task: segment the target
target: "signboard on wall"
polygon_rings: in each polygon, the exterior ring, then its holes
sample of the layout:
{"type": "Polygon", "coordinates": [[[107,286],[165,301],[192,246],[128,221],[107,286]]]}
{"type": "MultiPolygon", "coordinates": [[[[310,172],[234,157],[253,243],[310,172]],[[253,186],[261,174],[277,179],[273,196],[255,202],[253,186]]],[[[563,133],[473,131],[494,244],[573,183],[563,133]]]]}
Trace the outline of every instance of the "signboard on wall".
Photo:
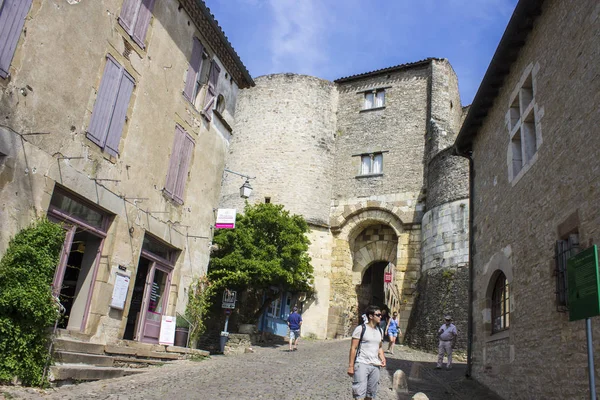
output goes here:
{"type": "Polygon", "coordinates": [[[569,320],[574,321],[600,315],[600,277],[598,269],[598,260],[597,245],[593,246],[568,259],[567,264],[568,290],[569,320]]]}
{"type": "Polygon", "coordinates": [[[236,291],[232,291],[227,289],[226,288],[223,294],[222,307],[222,308],[227,309],[233,309],[235,308],[236,296],[237,295],[236,291]]]}
{"type": "Polygon", "coordinates": [[[390,272],[385,272],[384,275],[384,282],[387,283],[391,283],[392,281],[392,273],[390,272]]]}
{"type": "Polygon", "coordinates": [[[159,344],[164,345],[173,345],[174,343],[175,332],[176,324],[176,318],[172,316],[162,316],[159,338],[159,344]]]}
{"type": "Polygon", "coordinates": [[[113,290],[111,302],[110,307],[115,309],[122,310],[124,309],[128,291],[130,279],[130,277],[126,275],[120,273],[116,273],[115,282],[113,290]]]}
{"type": "Polygon", "coordinates": [[[236,209],[218,209],[216,223],[214,228],[221,229],[231,229],[235,228],[236,213],[236,209]]]}

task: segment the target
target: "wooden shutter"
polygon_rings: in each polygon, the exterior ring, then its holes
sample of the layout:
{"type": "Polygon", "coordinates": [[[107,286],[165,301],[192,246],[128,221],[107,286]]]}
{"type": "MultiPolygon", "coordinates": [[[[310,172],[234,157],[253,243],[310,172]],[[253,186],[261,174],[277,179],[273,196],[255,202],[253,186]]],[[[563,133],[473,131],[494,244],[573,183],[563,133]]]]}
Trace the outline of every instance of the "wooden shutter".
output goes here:
{"type": "Polygon", "coordinates": [[[138,12],[139,12],[142,0],[124,0],[123,4],[119,18],[119,22],[124,29],[131,35],[133,32],[133,27],[134,27],[138,12]]]}
{"type": "Polygon", "coordinates": [[[101,147],[104,147],[119,88],[122,72],[122,68],[111,56],[107,56],[106,64],[94,106],[90,123],[87,133],[87,137],[92,141],[101,147]]]}
{"type": "Polygon", "coordinates": [[[110,121],[105,147],[108,153],[114,156],[118,155],[118,149],[131,97],[135,83],[135,81],[133,77],[123,69],[121,69],[121,77],[117,95],[112,115],[110,121]]]}
{"type": "Polygon", "coordinates": [[[145,41],[146,35],[151,17],[154,4],[156,0],[142,0],[134,27],[132,36],[134,40],[141,48],[145,48],[145,41]]]}
{"type": "Polygon", "coordinates": [[[193,103],[194,90],[196,82],[197,75],[200,71],[202,59],[203,47],[199,40],[194,36],[193,41],[192,57],[191,55],[190,63],[187,74],[186,81],[183,94],[187,100],[193,103]]]}
{"type": "Polygon", "coordinates": [[[214,103],[216,99],[217,94],[216,90],[220,71],[220,68],[214,59],[211,63],[209,75],[208,85],[203,110],[205,116],[210,122],[212,115],[212,111],[214,103]]]}
{"type": "Polygon", "coordinates": [[[0,7],[0,77],[5,78],[8,76],[10,65],[24,25],[25,19],[32,4],[32,0],[5,0],[0,7]]]}
{"type": "Polygon", "coordinates": [[[183,138],[183,144],[181,153],[179,169],[176,182],[174,198],[178,203],[183,204],[183,198],[185,189],[185,185],[187,181],[189,169],[193,152],[194,146],[194,141],[188,134],[184,132],[183,138]]]}
{"type": "Polygon", "coordinates": [[[185,135],[185,131],[178,125],[176,125],[175,135],[173,147],[171,154],[170,161],[165,184],[165,191],[169,196],[174,197],[177,178],[180,163],[181,159],[181,154],[182,148],[184,144],[185,135]]]}

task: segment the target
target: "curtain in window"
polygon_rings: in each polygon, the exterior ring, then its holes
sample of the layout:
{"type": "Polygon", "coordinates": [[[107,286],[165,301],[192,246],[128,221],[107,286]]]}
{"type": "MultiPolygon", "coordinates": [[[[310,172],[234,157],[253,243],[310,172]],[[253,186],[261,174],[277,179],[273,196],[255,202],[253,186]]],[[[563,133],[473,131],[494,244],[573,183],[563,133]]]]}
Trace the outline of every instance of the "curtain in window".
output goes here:
{"type": "Polygon", "coordinates": [[[374,98],[374,94],[372,93],[365,93],[365,103],[364,108],[367,109],[373,108],[374,98]]]}
{"type": "Polygon", "coordinates": [[[378,174],[382,173],[382,154],[375,154],[373,158],[372,173],[374,174],[378,174]]]}
{"type": "Polygon", "coordinates": [[[361,173],[362,175],[366,175],[371,173],[371,157],[368,155],[361,157],[361,173]]]}
{"type": "Polygon", "coordinates": [[[381,90],[376,93],[375,103],[375,107],[382,107],[384,106],[384,102],[385,92],[382,90],[381,90]]]}

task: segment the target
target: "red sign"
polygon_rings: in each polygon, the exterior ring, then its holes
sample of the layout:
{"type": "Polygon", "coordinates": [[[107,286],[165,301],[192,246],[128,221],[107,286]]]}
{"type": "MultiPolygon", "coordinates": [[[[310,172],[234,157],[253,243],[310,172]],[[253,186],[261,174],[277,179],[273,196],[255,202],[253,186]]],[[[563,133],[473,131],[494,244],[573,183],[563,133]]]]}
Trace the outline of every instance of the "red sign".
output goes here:
{"type": "Polygon", "coordinates": [[[384,275],[384,282],[387,283],[391,283],[392,281],[392,273],[390,272],[385,272],[384,275]]]}

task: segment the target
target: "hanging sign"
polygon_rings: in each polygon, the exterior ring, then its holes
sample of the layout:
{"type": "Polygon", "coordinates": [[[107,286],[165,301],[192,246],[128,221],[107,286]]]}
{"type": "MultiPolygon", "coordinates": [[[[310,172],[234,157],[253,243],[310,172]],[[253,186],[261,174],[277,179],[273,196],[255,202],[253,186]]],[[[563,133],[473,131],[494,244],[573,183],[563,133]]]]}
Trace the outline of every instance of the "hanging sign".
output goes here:
{"type": "Polygon", "coordinates": [[[164,345],[173,345],[174,343],[175,332],[176,324],[176,318],[172,316],[162,316],[162,319],[160,329],[159,340],[159,344],[164,345]]]}
{"type": "Polygon", "coordinates": [[[237,295],[236,291],[232,291],[227,289],[226,288],[223,294],[222,308],[227,309],[233,309],[235,308],[236,296],[237,295]]]}
{"type": "Polygon", "coordinates": [[[387,283],[391,283],[392,281],[392,273],[390,272],[385,272],[384,275],[384,282],[387,283]]]}
{"type": "Polygon", "coordinates": [[[598,267],[598,260],[597,245],[593,246],[568,259],[567,264],[568,290],[569,317],[570,321],[584,319],[600,315],[600,277],[598,267]]]}
{"type": "Polygon", "coordinates": [[[116,273],[115,282],[112,295],[110,306],[112,308],[120,310],[123,310],[125,305],[126,300],[129,286],[130,278],[129,276],[118,273],[116,273]]]}
{"type": "Polygon", "coordinates": [[[235,228],[236,213],[236,209],[218,209],[216,223],[214,228],[221,229],[231,229],[235,228]]]}

